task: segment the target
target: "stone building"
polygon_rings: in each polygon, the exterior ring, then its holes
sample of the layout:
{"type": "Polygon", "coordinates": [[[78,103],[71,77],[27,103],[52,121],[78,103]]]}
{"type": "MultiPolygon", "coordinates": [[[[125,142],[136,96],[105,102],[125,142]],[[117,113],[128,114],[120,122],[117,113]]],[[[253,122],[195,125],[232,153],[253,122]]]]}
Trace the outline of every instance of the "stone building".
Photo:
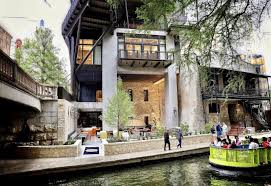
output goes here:
{"type": "Polygon", "coordinates": [[[0,25],[0,49],[6,53],[8,55],[10,55],[10,51],[11,43],[12,36],[0,25]]]}
{"type": "Polygon", "coordinates": [[[200,82],[198,68],[193,68],[192,72],[177,68],[174,63],[174,55],[172,51],[178,49],[179,45],[178,36],[167,31],[155,30],[142,31],[136,27],[143,22],[136,17],[135,9],[143,3],[139,1],[127,1],[127,7],[121,5],[117,12],[111,11],[110,6],[104,1],[73,0],[62,26],[62,33],[70,52],[72,91],[74,102],[79,113],[78,125],[86,127],[93,126],[101,127],[105,130],[112,130],[105,121],[101,122],[98,116],[106,111],[109,100],[116,90],[117,77],[121,77],[133,103],[135,107],[135,117],[131,119],[129,126],[144,126],[148,124],[154,125],[158,124],[164,127],[171,128],[177,127],[182,123],[187,123],[192,131],[199,131],[204,129],[205,122],[214,121],[224,121],[231,125],[237,123],[241,120],[236,119],[239,111],[245,113],[241,118],[247,118],[247,124],[253,120],[252,113],[254,106],[262,107],[262,102],[270,100],[268,89],[265,82],[268,76],[263,73],[258,65],[240,61],[242,68],[238,66],[226,67],[218,63],[212,64],[209,69],[214,75],[212,87],[216,88],[211,92],[202,92],[204,85],[200,82]],[[231,71],[242,72],[245,76],[247,84],[243,92],[231,92],[226,95],[221,92],[227,83],[226,73],[231,71]],[[127,18],[125,12],[126,8],[130,14],[127,18]],[[245,110],[246,106],[251,110],[245,110]],[[249,118],[247,112],[251,112],[249,118]]]}

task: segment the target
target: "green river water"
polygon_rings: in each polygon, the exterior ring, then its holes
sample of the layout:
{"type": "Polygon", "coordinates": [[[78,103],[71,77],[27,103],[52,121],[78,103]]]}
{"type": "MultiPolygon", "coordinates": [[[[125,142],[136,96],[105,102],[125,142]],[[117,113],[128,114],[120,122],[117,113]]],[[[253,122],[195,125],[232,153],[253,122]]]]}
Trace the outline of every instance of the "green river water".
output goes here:
{"type": "Polygon", "coordinates": [[[93,172],[91,171],[86,171],[82,174],[73,174],[65,177],[53,179],[51,178],[49,179],[47,184],[52,185],[68,185],[73,186],[82,185],[99,186],[97,185],[108,186],[164,186],[171,185],[175,186],[184,185],[190,186],[188,185],[202,186],[206,185],[221,186],[228,186],[267,185],[271,185],[271,178],[266,178],[259,180],[254,180],[253,178],[245,179],[240,179],[226,178],[223,176],[218,176],[213,173],[210,169],[208,162],[208,155],[201,155],[196,157],[184,158],[177,159],[170,161],[156,163],[144,165],[138,165],[130,167],[125,167],[117,168],[106,171],[93,172]]]}

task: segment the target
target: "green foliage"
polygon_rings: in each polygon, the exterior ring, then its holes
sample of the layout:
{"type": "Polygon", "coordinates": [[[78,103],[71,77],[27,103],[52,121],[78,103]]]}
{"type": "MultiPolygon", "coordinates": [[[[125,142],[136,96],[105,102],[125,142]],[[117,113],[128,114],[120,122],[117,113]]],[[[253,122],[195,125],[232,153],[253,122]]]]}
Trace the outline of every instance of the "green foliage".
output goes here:
{"type": "Polygon", "coordinates": [[[41,28],[37,28],[33,38],[29,38],[25,39],[23,43],[22,48],[16,49],[15,54],[15,58],[21,68],[22,68],[36,80],[41,83],[45,84],[56,85],[61,85],[65,87],[67,86],[67,82],[65,78],[66,74],[64,69],[63,62],[58,58],[57,53],[58,55],[58,50],[53,44],[53,35],[51,30],[47,28],[43,29],[41,28]]]}
{"type": "Polygon", "coordinates": [[[123,88],[123,84],[121,79],[119,78],[117,82],[117,90],[115,94],[113,95],[109,101],[109,103],[107,109],[105,113],[102,117],[111,127],[117,128],[118,131],[124,128],[124,126],[128,124],[129,118],[130,117],[133,115],[133,105],[128,94],[123,88]]]}
{"type": "Polygon", "coordinates": [[[158,124],[157,126],[156,124],[155,134],[156,138],[162,138],[164,134],[165,130],[165,129],[163,126],[162,128],[160,124],[158,124]]]}
{"type": "Polygon", "coordinates": [[[189,125],[186,123],[181,123],[180,126],[183,133],[183,135],[188,135],[189,129],[189,125]]]}
{"type": "Polygon", "coordinates": [[[206,123],[204,127],[205,129],[205,131],[204,132],[208,134],[209,134],[211,129],[213,125],[213,124],[209,122],[210,123],[206,123]]]}
{"type": "Polygon", "coordinates": [[[223,94],[227,97],[229,93],[239,92],[244,90],[245,88],[245,78],[243,74],[239,73],[235,73],[233,74],[227,74],[228,78],[229,78],[227,82],[227,84],[224,89],[223,92],[223,94]]]}

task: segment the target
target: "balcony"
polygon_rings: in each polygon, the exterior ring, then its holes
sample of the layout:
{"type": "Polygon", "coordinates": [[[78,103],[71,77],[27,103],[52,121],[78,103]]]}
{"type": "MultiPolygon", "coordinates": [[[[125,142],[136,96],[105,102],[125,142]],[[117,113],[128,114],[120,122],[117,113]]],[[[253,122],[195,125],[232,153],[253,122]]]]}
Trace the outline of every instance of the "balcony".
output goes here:
{"type": "Polygon", "coordinates": [[[228,99],[247,99],[256,100],[254,99],[261,100],[268,100],[270,99],[270,95],[269,90],[257,89],[247,89],[240,91],[231,91],[227,93],[223,93],[223,90],[219,90],[218,87],[212,87],[205,91],[202,91],[203,99],[221,98],[223,99],[227,98],[228,99]]]}
{"type": "Polygon", "coordinates": [[[123,50],[123,49],[118,51],[118,62],[119,66],[141,67],[147,67],[162,68],[166,68],[173,63],[174,59],[174,53],[172,52],[151,51],[129,50],[123,50]]]}

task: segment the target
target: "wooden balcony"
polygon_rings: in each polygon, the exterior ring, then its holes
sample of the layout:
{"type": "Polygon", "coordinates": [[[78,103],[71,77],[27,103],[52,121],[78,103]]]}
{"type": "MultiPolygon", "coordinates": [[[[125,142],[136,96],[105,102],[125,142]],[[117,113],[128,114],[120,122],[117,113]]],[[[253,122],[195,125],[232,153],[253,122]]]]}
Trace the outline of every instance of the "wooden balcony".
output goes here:
{"type": "Polygon", "coordinates": [[[141,67],[147,67],[162,68],[166,68],[174,62],[174,53],[172,52],[166,52],[154,51],[156,52],[149,51],[129,50],[119,50],[118,53],[118,62],[119,66],[141,67]]]}

